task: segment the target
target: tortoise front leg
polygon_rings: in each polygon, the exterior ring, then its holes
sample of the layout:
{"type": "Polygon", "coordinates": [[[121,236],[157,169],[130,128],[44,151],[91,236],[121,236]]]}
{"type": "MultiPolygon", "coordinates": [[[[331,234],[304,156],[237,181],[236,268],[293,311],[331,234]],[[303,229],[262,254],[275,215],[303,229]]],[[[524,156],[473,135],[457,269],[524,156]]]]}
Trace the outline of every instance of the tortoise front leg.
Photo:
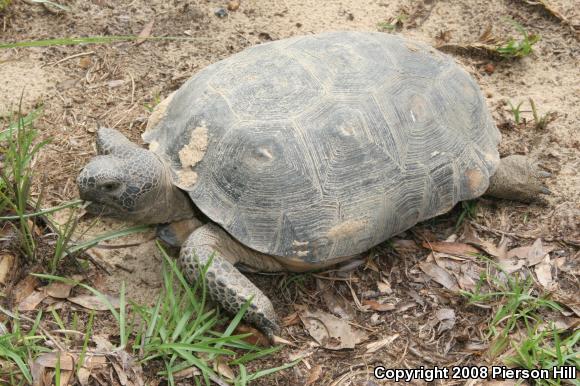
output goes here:
{"type": "Polygon", "coordinates": [[[279,329],[277,322],[277,317],[271,302],[253,283],[234,267],[235,263],[246,260],[248,254],[260,254],[236,242],[230,235],[214,224],[206,224],[193,232],[186,241],[181,249],[179,262],[187,280],[191,282],[198,280],[201,270],[206,266],[213,255],[211,263],[206,272],[206,277],[208,291],[211,297],[230,313],[236,314],[247,301],[252,298],[245,319],[262,330],[271,338],[279,329]]]}

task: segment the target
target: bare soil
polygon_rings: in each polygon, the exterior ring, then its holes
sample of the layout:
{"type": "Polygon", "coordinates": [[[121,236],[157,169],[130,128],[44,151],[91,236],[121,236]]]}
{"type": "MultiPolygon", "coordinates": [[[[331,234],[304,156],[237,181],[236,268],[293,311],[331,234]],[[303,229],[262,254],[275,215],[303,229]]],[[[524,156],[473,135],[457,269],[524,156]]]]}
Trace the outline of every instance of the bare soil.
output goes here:
{"type": "MultiPolygon", "coordinates": [[[[95,151],[94,134],[98,125],[119,129],[139,144],[153,104],[169,95],[197,71],[244,48],[270,40],[334,30],[378,31],[377,25],[406,13],[402,26],[394,32],[436,45],[443,39],[453,43],[475,42],[489,25],[497,37],[520,36],[504,18],[513,18],[529,31],[542,35],[532,55],[518,60],[495,60],[478,53],[452,54],[478,80],[502,134],[501,155],[526,154],[536,158],[554,176],[546,182],[552,193],[545,205],[529,205],[485,199],[479,200],[477,216],[469,221],[486,226],[478,229],[480,237],[497,242],[501,234],[507,234],[512,246],[529,245],[537,237],[557,247],[558,256],[577,263],[580,234],[580,85],[578,36],[571,27],[538,6],[515,0],[413,1],[284,0],[262,1],[242,0],[239,9],[220,19],[213,10],[227,5],[222,1],[166,1],[60,0],[71,9],[67,13],[25,1],[15,1],[0,17],[0,40],[6,42],[54,38],[105,35],[137,35],[153,20],[152,36],[183,37],[187,40],[148,40],[141,43],[123,42],[108,44],[0,50],[0,115],[15,110],[22,94],[24,113],[41,103],[44,113],[35,124],[42,136],[51,140],[36,163],[37,172],[46,177],[47,206],[77,197],[75,177],[95,151]],[[533,98],[541,115],[555,112],[555,120],[544,129],[535,128],[528,100],[533,98]],[[515,125],[506,101],[522,104],[524,123],[515,125]]],[[[381,246],[370,252],[366,262],[344,277],[328,274],[319,281],[331,285],[332,296],[350,305],[352,323],[366,332],[368,340],[353,350],[332,351],[316,347],[302,324],[291,319],[303,306],[329,311],[328,302],[323,302],[317,279],[311,275],[284,287],[289,275],[249,275],[271,298],[281,318],[290,317],[281,335],[295,345],[253,365],[254,369],[280,365],[297,353],[309,353],[301,364],[255,383],[266,385],[303,385],[320,366],[321,373],[311,384],[332,385],[373,385],[372,368],[378,364],[393,368],[461,364],[480,364],[486,361],[472,343],[481,339],[490,311],[467,305],[464,298],[429,280],[414,266],[428,255],[428,251],[417,246],[425,240],[444,240],[452,234],[461,210],[460,205],[449,214],[419,225],[397,238],[411,249],[381,246]],[[390,300],[398,306],[393,312],[361,312],[353,300],[371,299],[380,277],[387,277],[393,291],[390,300]],[[443,308],[455,309],[455,328],[438,332],[436,312],[443,308]],[[367,355],[366,344],[384,339],[399,333],[397,343],[367,355]]],[[[139,246],[93,252],[93,257],[107,268],[108,274],[93,267],[90,275],[95,286],[106,293],[118,293],[122,281],[126,281],[129,298],[141,303],[152,303],[161,287],[160,257],[149,233],[122,242],[144,241],[139,246]]],[[[574,0],[549,1],[572,25],[580,23],[574,0]]],[[[559,286],[564,293],[577,295],[580,288],[577,276],[560,273],[559,286]]],[[[102,220],[91,230],[92,234],[126,226],[118,222],[102,220]]],[[[158,384],[153,371],[145,372],[151,384],[158,384]]]]}

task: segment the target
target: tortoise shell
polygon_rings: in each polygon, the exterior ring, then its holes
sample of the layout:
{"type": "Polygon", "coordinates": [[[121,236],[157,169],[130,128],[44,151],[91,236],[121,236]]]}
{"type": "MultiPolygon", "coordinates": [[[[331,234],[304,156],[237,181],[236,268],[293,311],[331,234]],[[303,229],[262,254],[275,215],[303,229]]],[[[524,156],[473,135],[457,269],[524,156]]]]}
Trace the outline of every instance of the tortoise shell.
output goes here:
{"type": "Polygon", "coordinates": [[[421,221],[448,211],[459,201],[475,198],[483,194],[499,162],[497,147],[500,137],[477,84],[452,58],[424,44],[389,34],[360,32],[333,32],[281,40],[252,47],[199,71],[172,96],[155,126],[145,131],[144,138],[152,150],[169,161],[175,173],[175,183],[188,192],[197,208],[239,241],[252,249],[275,256],[314,263],[361,253],[421,221]]]}

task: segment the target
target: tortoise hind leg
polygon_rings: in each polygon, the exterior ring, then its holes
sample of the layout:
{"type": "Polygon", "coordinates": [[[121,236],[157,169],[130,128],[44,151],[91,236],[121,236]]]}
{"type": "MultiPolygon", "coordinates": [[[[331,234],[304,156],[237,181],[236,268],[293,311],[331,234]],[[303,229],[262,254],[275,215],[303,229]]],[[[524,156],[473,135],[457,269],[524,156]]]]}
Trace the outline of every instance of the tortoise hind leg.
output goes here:
{"type": "Polygon", "coordinates": [[[550,191],[542,184],[542,179],[550,177],[550,173],[543,171],[530,159],[524,156],[518,155],[514,155],[501,159],[498,167],[495,173],[490,179],[490,184],[485,194],[490,196],[524,202],[540,202],[544,201],[540,194],[550,194],[550,191]]]}
{"type": "Polygon", "coordinates": [[[199,279],[199,274],[213,256],[211,263],[206,272],[206,278],[208,291],[211,297],[230,313],[236,314],[247,301],[252,298],[245,319],[262,330],[271,338],[279,330],[276,314],[271,302],[253,283],[234,267],[235,263],[246,260],[247,254],[258,254],[239,243],[215,224],[206,224],[193,232],[185,242],[181,249],[179,262],[187,280],[193,282],[199,279]]]}

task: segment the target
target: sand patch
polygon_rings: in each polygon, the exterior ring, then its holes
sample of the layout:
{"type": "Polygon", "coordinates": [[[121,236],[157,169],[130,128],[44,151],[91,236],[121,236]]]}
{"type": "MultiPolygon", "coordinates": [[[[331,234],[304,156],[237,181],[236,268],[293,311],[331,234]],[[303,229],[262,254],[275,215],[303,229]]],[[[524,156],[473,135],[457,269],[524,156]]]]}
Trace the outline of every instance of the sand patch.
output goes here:
{"type": "Polygon", "coordinates": [[[15,61],[9,60],[5,62],[0,62],[0,116],[6,116],[19,110],[20,102],[22,97],[21,109],[23,113],[28,111],[43,103],[44,99],[55,94],[56,86],[59,79],[58,73],[52,69],[48,70],[40,67],[39,63],[26,59],[27,60],[15,61]]]}

